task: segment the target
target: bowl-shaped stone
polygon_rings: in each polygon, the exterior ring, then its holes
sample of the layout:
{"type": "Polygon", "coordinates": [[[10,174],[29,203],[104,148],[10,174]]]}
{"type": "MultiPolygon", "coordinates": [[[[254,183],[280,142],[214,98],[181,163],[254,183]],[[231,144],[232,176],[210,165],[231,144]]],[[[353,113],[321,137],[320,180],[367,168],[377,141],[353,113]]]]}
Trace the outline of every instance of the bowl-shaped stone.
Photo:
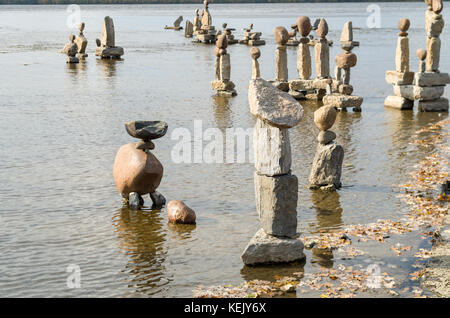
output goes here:
{"type": "Polygon", "coordinates": [[[148,140],[157,139],[162,137],[166,134],[168,126],[166,122],[162,121],[134,121],[125,123],[126,130],[130,136],[140,139],[144,140],[148,140]]]}

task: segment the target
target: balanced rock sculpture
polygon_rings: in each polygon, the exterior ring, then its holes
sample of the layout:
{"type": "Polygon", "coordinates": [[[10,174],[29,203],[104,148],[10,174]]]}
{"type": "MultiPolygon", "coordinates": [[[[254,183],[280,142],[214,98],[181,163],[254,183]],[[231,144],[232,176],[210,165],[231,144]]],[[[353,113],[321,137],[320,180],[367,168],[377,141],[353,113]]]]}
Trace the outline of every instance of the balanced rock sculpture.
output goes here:
{"type": "Polygon", "coordinates": [[[69,37],[69,41],[64,47],[62,51],[62,53],[66,54],[67,56],[66,63],[70,63],[71,64],[75,63],[79,63],[79,61],[78,57],[76,57],[78,51],[78,47],[76,43],[75,42],[75,36],[71,34],[69,37]]]}
{"type": "Polygon", "coordinates": [[[309,186],[311,189],[334,190],[341,188],[341,175],[344,152],[342,147],[334,142],[336,134],[330,130],[336,120],[337,112],[333,106],[323,106],[314,112],[314,122],[320,131],[318,138],[319,143],[317,147],[311,172],[309,178],[309,186]]]}
{"type": "Polygon", "coordinates": [[[85,24],[84,22],[83,22],[79,24],[79,35],[76,37],[75,42],[76,44],[77,42],[78,50],[77,57],[81,60],[87,59],[85,58],[88,57],[88,54],[86,54],[86,49],[88,42],[88,41],[84,35],[83,32],[84,32],[85,24]]]}
{"type": "Polygon", "coordinates": [[[243,39],[239,40],[238,43],[241,44],[245,44],[251,46],[256,46],[265,45],[265,40],[261,40],[260,38],[262,34],[262,32],[257,32],[253,31],[253,24],[249,24],[251,25],[247,28],[244,28],[244,35],[243,39]]]}
{"type": "Polygon", "coordinates": [[[194,26],[192,22],[188,20],[186,20],[185,28],[185,32],[184,36],[187,38],[192,38],[194,33],[194,26]]]}
{"type": "Polygon", "coordinates": [[[212,24],[212,19],[211,15],[209,11],[209,0],[204,0],[204,8],[200,16],[198,16],[198,8],[196,11],[196,15],[194,19],[194,34],[196,38],[195,42],[202,43],[215,43],[217,33],[214,26],[212,24]]]}
{"type": "Polygon", "coordinates": [[[124,201],[133,209],[138,209],[144,204],[143,195],[148,194],[152,200],[154,208],[161,208],[165,203],[165,198],[159,193],[156,190],[160,184],[163,174],[163,167],[159,160],[151,153],[155,146],[152,140],[160,138],[166,134],[168,128],[167,123],[160,121],[135,121],[125,123],[126,132],[131,136],[142,140],[136,143],[129,143],[122,146],[118,151],[115,158],[113,170],[113,175],[117,189],[124,201]]]}
{"type": "Polygon", "coordinates": [[[350,69],[356,65],[357,61],[357,56],[351,51],[355,46],[359,46],[359,42],[353,41],[353,32],[352,21],[347,21],[344,26],[341,34],[340,41],[343,52],[339,54],[335,57],[335,63],[336,65],[333,79],[329,88],[329,92],[323,98],[324,105],[329,105],[333,106],[338,110],[346,111],[350,107],[357,112],[361,111],[361,105],[363,101],[362,97],[352,95],[353,87],[350,83],[350,69]]]}
{"type": "Polygon", "coordinates": [[[286,92],[289,90],[288,75],[287,53],[286,51],[287,47],[286,44],[289,39],[289,33],[284,27],[280,26],[274,29],[274,37],[277,44],[276,52],[275,57],[275,80],[271,83],[279,89],[286,92]]]}
{"type": "Polygon", "coordinates": [[[252,79],[255,79],[260,78],[260,69],[258,59],[259,58],[261,54],[259,49],[257,47],[253,47],[250,49],[250,53],[252,60],[252,79]]]}
{"type": "Polygon", "coordinates": [[[260,78],[255,78],[250,81],[248,95],[251,114],[256,118],[253,137],[253,143],[255,159],[255,171],[254,176],[256,207],[262,227],[249,242],[242,255],[243,262],[247,265],[255,265],[273,263],[286,263],[304,259],[303,244],[297,232],[297,218],[298,180],[296,176],[291,173],[291,149],[288,129],[298,124],[303,116],[303,108],[295,99],[288,94],[277,89],[270,83],[260,78]]]}
{"type": "Polygon", "coordinates": [[[170,29],[178,31],[184,28],[181,26],[180,25],[183,20],[183,16],[179,16],[173,23],[173,26],[167,26],[167,25],[163,28],[166,29],[170,29]]]}
{"type": "Polygon", "coordinates": [[[96,39],[97,48],[95,55],[99,56],[103,59],[120,59],[124,53],[124,49],[115,45],[115,34],[114,23],[112,19],[108,15],[104,19],[101,39],[96,39]]]}
{"type": "Polygon", "coordinates": [[[234,83],[230,80],[231,70],[230,59],[230,55],[228,54],[226,49],[228,45],[226,35],[222,34],[217,37],[216,46],[214,53],[216,58],[215,63],[215,80],[211,84],[211,88],[217,91],[217,96],[222,96],[229,97],[237,95],[237,94],[234,88],[235,87],[234,83]]]}
{"type": "Polygon", "coordinates": [[[231,33],[236,30],[233,28],[227,28],[228,24],[227,23],[223,23],[222,25],[223,31],[221,32],[226,35],[227,39],[228,46],[229,45],[238,43],[238,40],[233,37],[235,36],[231,33]]]}

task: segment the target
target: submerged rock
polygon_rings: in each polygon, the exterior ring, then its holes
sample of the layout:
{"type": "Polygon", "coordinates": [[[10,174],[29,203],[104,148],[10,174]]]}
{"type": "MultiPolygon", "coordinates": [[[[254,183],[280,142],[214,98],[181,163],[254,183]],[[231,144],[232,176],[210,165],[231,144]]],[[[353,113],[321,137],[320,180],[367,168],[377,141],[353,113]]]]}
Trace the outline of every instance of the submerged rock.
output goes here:
{"type": "Polygon", "coordinates": [[[171,200],[168,204],[166,209],[168,217],[169,222],[173,223],[188,224],[195,224],[196,220],[196,216],[195,211],[188,207],[183,201],[177,200],[171,200]]]}

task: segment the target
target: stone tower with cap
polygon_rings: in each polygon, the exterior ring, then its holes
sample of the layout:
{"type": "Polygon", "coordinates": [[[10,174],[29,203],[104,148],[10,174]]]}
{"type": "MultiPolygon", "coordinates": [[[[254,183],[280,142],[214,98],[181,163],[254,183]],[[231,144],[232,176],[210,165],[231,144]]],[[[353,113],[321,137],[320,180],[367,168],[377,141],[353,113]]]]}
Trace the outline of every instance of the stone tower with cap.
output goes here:
{"type": "Polygon", "coordinates": [[[230,80],[231,74],[230,54],[229,56],[226,49],[228,45],[226,34],[222,34],[217,37],[216,46],[214,51],[215,57],[215,64],[214,68],[215,76],[215,80],[211,84],[211,88],[217,91],[217,96],[222,96],[229,97],[237,95],[237,94],[234,88],[235,87],[234,83],[230,80]]]}

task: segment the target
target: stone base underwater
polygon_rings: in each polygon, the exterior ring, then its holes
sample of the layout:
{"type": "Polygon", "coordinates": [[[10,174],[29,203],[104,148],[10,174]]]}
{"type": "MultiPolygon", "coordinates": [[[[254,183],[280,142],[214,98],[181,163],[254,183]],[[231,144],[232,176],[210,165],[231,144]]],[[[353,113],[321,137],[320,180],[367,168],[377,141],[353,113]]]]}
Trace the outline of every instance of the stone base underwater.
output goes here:
{"type": "Polygon", "coordinates": [[[304,260],[306,257],[303,252],[304,246],[302,242],[299,238],[293,238],[277,237],[266,234],[262,228],[252,238],[245,249],[241,257],[245,265],[258,265],[282,263],[286,263],[304,260]]]}

